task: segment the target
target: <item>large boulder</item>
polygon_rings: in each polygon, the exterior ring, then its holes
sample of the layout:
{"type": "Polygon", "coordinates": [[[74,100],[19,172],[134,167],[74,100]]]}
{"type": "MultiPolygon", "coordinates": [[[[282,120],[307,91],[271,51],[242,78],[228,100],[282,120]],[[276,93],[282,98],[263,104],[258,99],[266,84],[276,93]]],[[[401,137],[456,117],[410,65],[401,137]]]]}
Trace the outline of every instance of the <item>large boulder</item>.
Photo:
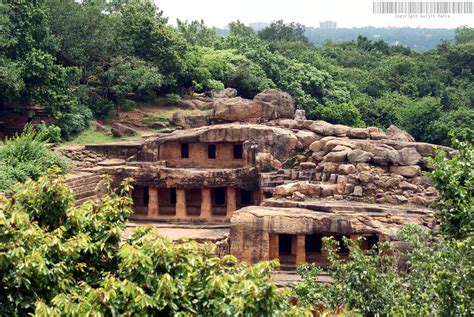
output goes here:
{"type": "Polygon", "coordinates": [[[317,184],[313,184],[306,181],[300,181],[287,184],[277,186],[274,191],[274,195],[278,197],[282,197],[291,196],[294,192],[298,192],[305,195],[310,197],[315,196],[319,196],[321,190],[321,186],[317,184]]]}
{"type": "Polygon", "coordinates": [[[197,109],[197,107],[195,103],[191,100],[187,99],[189,100],[183,100],[179,103],[176,106],[176,107],[181,109],[192,110],[197,109]]]}
{"type": "Polygon", "coordinates": [[[389,139],[394,140],[408,142],[415,142],[415,139],[407,132],[399,128],[394,125],[391,125],[386,131],[386,135],[387,135],[389,139]]]}
{"type": "Polygon", "coordinates": [[[224,90],[216,91],[214,91],[213,97],[216,98],[233,98],[237,96],[238,95],[238,91],[234,88],[225,88],[224,90]]]}
{"type": "Polygon", "coordinates": [[[254,101],[265,102],[271,104],[275,106],[276,114],[278,118],[288,118],[293,119],[295,114],[295,103],[293,98],[287,93],[281,91],[277,89],[268,89],[258,94],[254,97],[254,101]]]}
{"type": "Polygon", "coordinates": [[[415,148],[404,148],[400,150],[399,149],[400,163],[402,165],[415,165],[419,163],[421,161],[422,157],[417,151],[415,148]]]}
{"type": "Polygon", "coordinates": [[[187,114],[181,111],[176,111],[172,116],[169,121],[170,124],[179,127],[187,129],[188,128],[194,128],[206,126],[210,125],[210,115],[204,112],[201,114],[187,114]]]}
{"type": "Polygon", "coordinates": [[[212,114],[212,118],[219,121],[234,122],[256,122],[272,120],[277,118],[275,107],[273,104],[254,100],[250,100],[239,97],[234,97],[236,98],[222,99],[216,101],[213,106],[214,110],[212,114]]]}
{"type": "Polygon", "coordinates": [[[112,127],[111,132],[114,137],[119,137],[132,136],[137,134],[137,133],[134,129],[127,126],[123,124],[116,122],[112,124],[112,127]]]}

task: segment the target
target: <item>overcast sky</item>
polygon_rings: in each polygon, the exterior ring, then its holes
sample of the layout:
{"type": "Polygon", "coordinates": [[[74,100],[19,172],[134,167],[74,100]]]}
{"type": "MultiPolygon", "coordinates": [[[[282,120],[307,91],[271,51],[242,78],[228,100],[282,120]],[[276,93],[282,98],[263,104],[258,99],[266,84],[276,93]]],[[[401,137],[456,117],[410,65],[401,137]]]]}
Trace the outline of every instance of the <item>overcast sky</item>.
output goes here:
{"type": "Polygon", "coordinates": [[[318,27],[321,21],[329,20],[336,21],[338,27],[361,27],[365,26],[388,27],[392,26],[399,27],[403,26],[437,28],[455,28],[462,25],[468,25],[474,28],[474,18],[473,14],[453,15],[449,18],[419,18],[407,19],[396,18],[392,15],[378,15],[372,13],[372,0],[231,0],[155,0],[160,9],[164,11],[164,15],[170,18],[170,22],[174,24],[177,18],[184,20],[204,19],[208,26],[224,27],[231,21],[238,19],[244,23],[261,22],[268,22],[275,20],[282,19],[287,22],[295,21],[310,26],[318,27]]]}

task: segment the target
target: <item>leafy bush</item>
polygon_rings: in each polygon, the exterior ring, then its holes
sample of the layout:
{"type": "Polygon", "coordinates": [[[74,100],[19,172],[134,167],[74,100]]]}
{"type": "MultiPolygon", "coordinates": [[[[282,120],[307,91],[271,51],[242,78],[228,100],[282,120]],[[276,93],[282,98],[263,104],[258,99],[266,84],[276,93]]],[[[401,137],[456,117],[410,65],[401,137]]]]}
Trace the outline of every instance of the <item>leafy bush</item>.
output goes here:
{"type": "Polygon", "coordinates": [[[127,112],[134,110],[137,106],[137,103],[135,101],[126,99],[123,106],[123,110],[127,112]]]}
{"type": "Polygon", "coordinates": [[[350,126],[355,127],[365,127],[365,124],[359,111],[353,104],[349,103],[340,104],[336,104],[332,102],[328,102],[325,106],[321,105],[314,108],[308,115],[309,118],[315,120],[323,120],[335,124],[341,124],[350,126]]]}
{"type": "Polygon", "coordinates": [[[474,183],[474,147],[472,143],[458,141],[454,138],[453,143],[458,152],[453,158],[447,160],[444,151],[439,151],[434,159],[430,159],[430,163],[434,166],[434,170],[431,174],[435,186],[441,194],[440,198],[438,202],[439,217],[442,231],[449,236],[459,239],[468,238],[474,236],[474,197],[473,193],[474,183]]]}
{"type": "Polygon", "coordinates": [[[211,79],[207,82],[207,87],[214,90],[221,91],[219,90],[224,90],[225,88],[224,84],[220,81],[211,79]]]}
{"type": "Polygon", "coordinates": [[[48,126],[43,123],[38,125],[34,127],[40,131],[44,131],[45,135],[46,133],[45,139],[47,142],[52,143],[60,143],[61,141],[61,129],[57,126],[53,124],[48,126]]]}
{"type": "Polygon", "coordinates": [[[315,282],[315,277],[321,272],[317,266],[309,264],[302,265],[297,270],[303,280],[294,290],[295,295],[299,297],[304,306],[321,306],[333,310],[342,305],[346,305],[366,316],[468,316],[474,313],[472,281],[474,277],[474,241],[471,237],[461,243],[450,239],[441,238],[435,242],[431,241],[430,234],[414,226],[407,226],[399,233],[400,237],[408,246],[409,251],[403,257],[384,243],[378,245],[379,251],[369,251],[360,249],[358,242],[346,238],[345,242],[350,251],[349,259],[340,259],[337,252],[338,248],[337,242],[332,239],[323,239],[326,246],[324,252],[328,253],[329,266],[326,270],[333,280],[332,284],[324,285],[315,282]],[[399,263],[405,263],[408,267],[406,271],[400,270],[399,263]]]}
{"type": "Polygon", "coordinates": [[[37,130],[32,126],[28,125],[22,134],[14,137],[3,142],[0,146],[0,191],[11,191],[13,186],[17,182],[23,182],[30,178],[36,179],[45,174],[50,167],[55,166],[59,167],[62,173],[67,172],[68,164],[66,159],[56,153],[51,152],[45,147],[50,133],[48,129],[37,130]]]}
{"type": "Polygon", "coordinates": [[[180,103],[181,102],[181,98],[180,95],[174,93],[170,93],[165,96],[166,103],[169,105],[176,105],[180,103]]]}

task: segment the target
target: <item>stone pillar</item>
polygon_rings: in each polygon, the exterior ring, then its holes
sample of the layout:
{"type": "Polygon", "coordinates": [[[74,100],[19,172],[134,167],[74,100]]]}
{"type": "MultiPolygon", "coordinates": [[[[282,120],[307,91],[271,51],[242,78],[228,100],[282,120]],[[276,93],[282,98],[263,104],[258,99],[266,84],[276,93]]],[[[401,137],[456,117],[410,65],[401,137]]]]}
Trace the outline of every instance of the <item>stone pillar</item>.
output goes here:
{"type": "Polygon", "coordinates": [[[301,234],[296,236],[296,265],[299,265],[305,262],[306,262],[305,243],[305,235],[303,234],[301,234]]]}
{"type": "Polygon", "coordinates": [[[260,205],[261,199],[262,194],[260,190],[254,190],[252,193],[252,201],[253,205],[257,205],[256,206],[260,205]]]}
{"type": "Polygon", "coordinates": [[[277,234],[269,234],[269,260],[279,259],[279,235],[277,234]]]}
{"type": "Polygon", "coordinates": [[[207,221],[211,220],[212,216],[212,200],[211,189],[209,188],[202,188],[201,193],[201,204],[200,219],[203,220],[207,221]]]}
{"type": "Polygon", "coordinates": [[[297,235],[292,235],[291,238],[291,253],[292,255],[296,255],[297,251],[297,235]]]}
{"type": "Polygon", "coordinates": [[[149,199],[148,202],[148,217],[157,217],[159,214],[159,205],[158,188],[154,187],[149,187],[148,190],[149,199]]]}
{"type": "Polygon", "coordinates": [[[176,218],[178,219],[182,219],[182,220],[186,219],[186,213],[187,215],[186,208],[186,198],[185,189],[183,188],[176,188],[176,218]]]}
{"type": "Polygon", "coordinates": [[[231,218],[233,213],[236,209],[236,189],[232,187],[227,187],[227,218],[229,219],[231,218]]]}

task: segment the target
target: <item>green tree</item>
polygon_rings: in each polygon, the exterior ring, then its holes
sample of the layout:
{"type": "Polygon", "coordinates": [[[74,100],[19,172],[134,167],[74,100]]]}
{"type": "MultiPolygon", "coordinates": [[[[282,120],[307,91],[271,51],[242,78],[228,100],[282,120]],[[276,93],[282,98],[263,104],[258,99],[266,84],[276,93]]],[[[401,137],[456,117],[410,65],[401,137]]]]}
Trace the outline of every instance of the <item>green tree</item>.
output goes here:
{"type": "Polygon", "coordinates": [[[198,21],[196,20],[190,22],[186,21],[182,21],[178,19],[177,22],[177,26],[178,30],[190,44],[195,45],[206,47],[212,47],[214,43],[217,39],[217,34],[215,28],[210,28],[206,27],[203,20],[198,21]]]}
{"type": "Polygon", "coordinates": [[[235,36],[240,36],[244,37],[249,36],[255,36],[256,34],[252,27],[246,25],[240,21],[236,20],[229,23],[228,28],[229,26],[230,35],[235,36]]]}
{"type": "Polygon", "coordinates": [[[270,23],[270,25],[259,32],[258,33],[259,37],[264,40],[271,41],[296,41],[309,42],[305,34],[305,26],[301,24],[293,22],[287,24],[282,20],[278,20],[270,23]]]}
{"type": "Polygon", "coordinates": [[[86,125],[89,113],[81,108],[77,97],[73,92],[79,78],[78,72],[76,68],[62,66],[55,60],[54,55],[56,44],[55,38],[51,37],[48,22],[48,13],[45,1],[24,2],[12,1],[7,1],[4,12],[8,14],[7,18],[1,20],[11,22],[11,27],[7,27],[8,32],[7,41],[0,54],[0,67],[7,70],[6,75],[0,82],[1,101],[0,105],[4,106],[14,104],[19,112],[26,106],[33,103],[40,104],[50,111],[57,120],[58,124],[66,135],[81,131],[86,125]]]}
{"type": "Polygon", "coordinates": [[[474,231],[474,197],[472,189],[474,188],[474,147],[471,143],[458,141],[454,140],[454,145],[458,152],[455,156],[448,160],[443,152],[439,151],[434,160],[431,160],[434,170],[431,174],[435,185],[441,195],[438,207],[442,231],[449,236],[459,239],[472,238],[474,231]]]}
{"type": "Polygon", "coordinates": [[[139,1],[137,2],[131,2],[121,7],[120,11],[115,15],[114,20],[115,40],[118,44],[117,51],[117,55],[127,56],[131,55],[152,63],[159,69],[164,78],[164,84],[169,85],[174,85],[177,79],[185,70],[185,59],[188,48],[186,41],[182,36],[171,27],[167,25],[167,19],[163,17],[162,11],[157,8],[152,1],[139,1]]]}
{"type": "Polygon", "coordinates": [[[110,67],[105,73],[106,86],[109,87],[111,93],[117,102],[123,104],[127,96],[133,95],[133,98],[144,101],[150,101],[156,96],[156,92],[161,86],[163,82],[163,77],[160,73],[158,68],[149,63],[131,56],[129,57],[117,57],[112,59],[110,63],[110,67]]]}

